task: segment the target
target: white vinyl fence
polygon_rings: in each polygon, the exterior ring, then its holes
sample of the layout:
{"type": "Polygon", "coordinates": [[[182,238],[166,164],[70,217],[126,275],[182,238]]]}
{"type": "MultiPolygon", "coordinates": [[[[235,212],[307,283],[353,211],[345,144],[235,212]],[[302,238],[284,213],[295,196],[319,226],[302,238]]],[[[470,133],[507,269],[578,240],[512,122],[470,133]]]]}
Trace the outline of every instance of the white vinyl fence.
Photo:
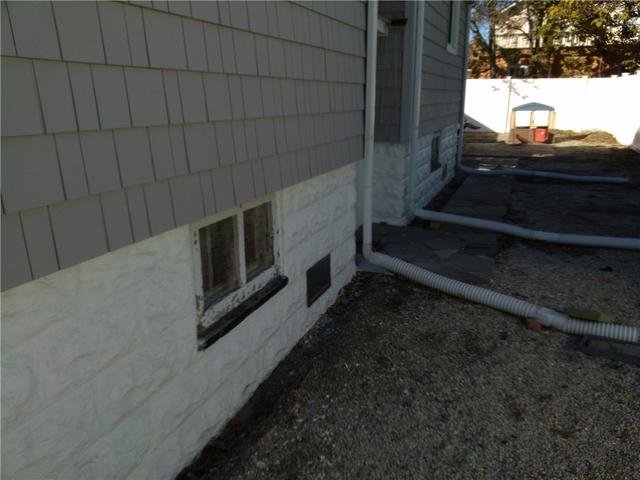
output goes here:
{"type": "MultiPolygon", "coordinates": [[[[632,143],[634,135],[640,126],[640,74],[601,78],[517,79],[467,79],[465,113],[473,123],[481,126],[482,130],[507,133],[509,114],[512,108],[530,102],[536,102],[553,106],[556,111],[556,129],[577,131],[600,130],[612,133],[620,143],[627,145],[632,143]]],[[[522,120],[518,117],[517,121],[528,126],[528,111],[523,113],[527,118],[522,120]]],[[[546,123],[546,113],[540,112],[544,116],[540,120],[542,124],[546,123]]]]}

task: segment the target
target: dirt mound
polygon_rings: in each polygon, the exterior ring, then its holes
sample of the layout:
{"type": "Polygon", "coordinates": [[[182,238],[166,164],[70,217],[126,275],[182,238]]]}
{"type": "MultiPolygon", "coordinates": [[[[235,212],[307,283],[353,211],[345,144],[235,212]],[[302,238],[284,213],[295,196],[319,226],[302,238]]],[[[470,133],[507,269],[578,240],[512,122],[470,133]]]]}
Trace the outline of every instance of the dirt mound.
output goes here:
{"type": "Polygon", "coordinates": [[[560,143],[564,142],[571,141],[581,140],[589,134],[585,133],[581,133],[570,130],[552,130],[550,131],[552,138],[552,143],[557,144],[555,143],[560,143]]]}
{"type": "MultiPolygon", "coordinates": [[[[570,130],[551,130],[551,143],[556,144],[568,142],[582,142],[592,145],[608,145],[617,146],[621,145],[617,141],[614,136],[607,132],[601,131],[577,132],[570,130]]],[[[508,134],[503,133],[470,131],[466,130],[464,134],[464,138],[465,144],[496,143],[504,143],[508,134]]]]}
{"type": "Polygon", "coordinates": [[[617,141],[614,136],[607,132],[599,131],[590,133],[582,139],[583,142],[591,144],[621,145],[617,141]]]}
{"type": "Polygon", "coordinates": [[[614,136],[607,132],[596,130],[597,131],[577,132],[570,130],[552,130],[553,138],[553,143],[555,144],[559,143],[580,141],[588,144],[609,145],[620,145],[617,141],[614,136]]]}

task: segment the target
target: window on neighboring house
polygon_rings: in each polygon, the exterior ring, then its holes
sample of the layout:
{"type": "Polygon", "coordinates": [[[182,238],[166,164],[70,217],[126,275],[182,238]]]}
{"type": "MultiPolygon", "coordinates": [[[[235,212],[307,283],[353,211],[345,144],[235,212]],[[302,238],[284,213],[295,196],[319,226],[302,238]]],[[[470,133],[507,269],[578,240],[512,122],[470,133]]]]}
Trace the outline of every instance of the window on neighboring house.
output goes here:
{"type": "Polygon", "coordinates": [[[450,53],[456,54],[458,46],[459,31],[460,9],[461,1],[457,1],[449,1],[449,13],[447,49],[450,53]]]}
{"type": "Polygon", "coordinates": [[[274,223],[273,202],[267,201],[258,204],[254,203],[244,207],[235,207],[221,216],[211,218],[195,223],[192,229],[194,249],[195,275],[197,289],[198,327],[199,347],[203,349],[228,332],[238,323],[266,301],[263,297],[277,293],[281,287],[274,288],[278,275],[276,266],[275,233],[274,223]]]}

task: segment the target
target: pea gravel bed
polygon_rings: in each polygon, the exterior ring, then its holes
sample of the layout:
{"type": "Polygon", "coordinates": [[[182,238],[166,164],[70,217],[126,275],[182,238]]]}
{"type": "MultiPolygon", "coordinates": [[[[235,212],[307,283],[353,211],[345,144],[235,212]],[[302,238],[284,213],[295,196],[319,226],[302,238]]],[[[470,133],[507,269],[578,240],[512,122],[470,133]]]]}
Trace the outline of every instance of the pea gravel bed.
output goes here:
{"type": "MultiPolygon", "coordinates": [[[[359,275],[336,306],[325,315],[260,389],[249,405],[179,478],[183,480],[231,478],[295,479],[486,478],[520,478],[640,479],[640,367],[579,352],[576,339],[558,332],[528,330],[521,319],[432,291],[392,275],[359,275]]],[[[605,312],[614,320],[640,325],[640,252],[565,247],[505,239],[490,281],[491,288],[554,308],[579,307],[605,312]]],[[[566,216],[565,227],[584,228],[586,234],[603,227],[609,235],[630,230],[624,216],[612,215],[608,225],[584,225],[582,216],[566,216]]],[[[512,202],[516,217],[528,208],[535,211],[535,190],[515,187],[512,202]]],[[[571,189],[558,190],[564,211],[572,212],[571,189]]],[[[640,192],[629,189],[628,201],[640,201],[640,192]]],[[[539,228],[545,226],[540,211],[535,218],[539,228]]]]}

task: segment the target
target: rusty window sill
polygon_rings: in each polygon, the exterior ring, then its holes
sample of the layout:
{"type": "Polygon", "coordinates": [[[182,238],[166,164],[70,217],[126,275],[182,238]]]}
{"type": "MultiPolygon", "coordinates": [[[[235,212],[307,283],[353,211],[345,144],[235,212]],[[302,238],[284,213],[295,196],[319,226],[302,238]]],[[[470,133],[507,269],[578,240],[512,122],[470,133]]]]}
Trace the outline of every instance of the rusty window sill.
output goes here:
{"type": "Polygon", "coordinates": [[[208,348],[242,322],[246,318],[267,302],[288,284],[288,277],[279,275],[270,281],[263,287],[253,294],[214,323],[198,333],[198,350],[202,351],[208,348]]]}

